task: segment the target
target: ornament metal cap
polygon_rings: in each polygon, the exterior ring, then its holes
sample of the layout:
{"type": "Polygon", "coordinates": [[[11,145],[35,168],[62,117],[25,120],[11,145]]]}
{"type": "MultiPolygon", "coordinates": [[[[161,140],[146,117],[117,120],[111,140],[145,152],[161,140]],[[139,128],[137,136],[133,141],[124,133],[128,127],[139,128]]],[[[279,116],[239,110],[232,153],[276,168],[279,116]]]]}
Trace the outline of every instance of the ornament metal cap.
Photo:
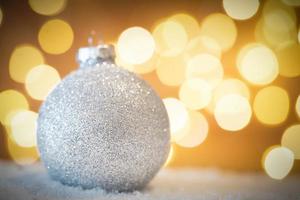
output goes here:
{"type": "Polygon", "coordinates": [[[89,36],[88,40],[89,46],[79,48],[76,58],[76,59],[79,64],[80,68],[88,67],[90,66],[94,66],[98,63],[102,63],[105,62],[110,63],[114,63],[115,57],[115,53],[114,46],[110,44],[100,44],[96,46],[93,45],[93,38],[89,36]]]}

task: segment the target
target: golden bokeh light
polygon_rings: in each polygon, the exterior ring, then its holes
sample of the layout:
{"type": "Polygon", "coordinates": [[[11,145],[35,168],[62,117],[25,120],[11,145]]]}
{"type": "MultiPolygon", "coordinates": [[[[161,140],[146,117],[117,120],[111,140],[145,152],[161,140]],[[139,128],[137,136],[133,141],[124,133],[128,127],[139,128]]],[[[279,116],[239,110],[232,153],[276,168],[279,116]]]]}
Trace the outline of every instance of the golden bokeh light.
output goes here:
{"type": "Polygon", "coordinates": [[[141,64],[149,60],[150,60],[154,53],[155,49],[155,42],[150,32],[147,30],[141,27],[132,27],[123,31],[120,35],[117,44],[116,49],[121,59],[130,64],[141,64]]]}
{"type": "Polygon", "coordinates": [[[205,54],[200,54],[195,56],[188,61],[187,65],[186,74],[186,78],[188,79],[195,78],[199,78],[205,80],[210,84],[212,88],[215,88],[222,80],[224,72],[222,64],[220,60],[216,57],[210,54],[204,53],[205,54]]]}
{"type": "Polygon", "coordinates": [[[171,145],[168,157],[164,165],[164,167],[166,167],[173,161],[174,157],[174,149],[173,145],[171,145]]]}
{"type": "Polygon", "coordinates": [[[300,1],[298,0],[282,0],[282,2],[289,6],[300,6],[300,1]]]}
{"type": "Polygon", "coordinates": [[[0,26],[1,26],[3,18],[3,13],[1,7],[0,8],[0,26]]]}
{"type": "Polygon", "coordinates": [[[276,53],[279,64],[279,74],[285,77],[295,77],[300,76],[300,45],[298,42],[292,41],[291,42],[287,42],[281,45],[276,49],[276,53]]]}
{"type": "Polygon", "coordinates": [[[250,18],[256,14],[258,10],[259,6],[259,0],[242,0],[244,1],[236,0],[223,0],[223,6],[226,13],[232,18],[238,20],[245,20],[250,18]]]}
{"type": "Polygon", "coordinates": [[[272,47],[276,47],[281,44],[287,41],[296,39],[297,30],[296,29],[296,14],[294,8],[286,5],[281,1],[273,0],[269,0],[265,2],[262,14],[262,21],[261,26],[256,28],[261,28],[261,31],[266,43],[272,47]]]}
{"type": "Polygon", "coordinates": [[[198,35],[200,31],[200,27],[198,22],[195,18],[188,14],[184,13],[178,13],[180,14],[176,14],[170,17],[169,20],[174,21],[181,24],[184,28],[187,34],[189,39],[191,39],[198,35]]]}
{"type": "Polygon", "coordinates": [[[39,65],[30,70],[26,78],[25,85],[26,90],[31,97],[38,100],[45,100],[47,96],[52,90],[60,81],[60,76],[56,69],[48,65],[39,65]]]}
{"type": "Polygon", "coordinates": [[[249,103],[247,99],[247,98],[237,94],[228,94],[219,99],[216,105],[214,112],[214,116],[218,124],[222,129],[230,131],[237,131],[242,129],[248,125],[250,121],[252,115],[252,111],[249,103]]]}
{"type": "Polygon", "coordinates": [[[29,107],[28,101],[27,100],[23,94],[15,90],[5,90],[0,93],[0,120],[3,125],[9,125],[8,115],[17,110],[28,109],[29,107]]]}
{"type": "Polygon", "coordinates": [[[68,0],[33,0],[29,0],[29,4],[32,10],[39,14],[44,15],[51,16],[49,15],[54,15],[58,14],[63,11],[66,5],[67,1],[68,0]]]}
{"type": "Polygon", "coordinates": [[[32,147],[36,146],[36,130],[38,114],[34,112],[27,110],[23,110],[25,111],[21,111],[17,112],[11,117],[10,124],[11,135],[16,143],[20,146],[23,147],[32,147]]]}
{"type": "Polygon", "coordinates": [[[44,51],[50,54],[61,54],[67,51],[71,46],[73,42],[74,36],[73,31],[70,25],[66,22],[62,20],[58,19],[52,19],[54,20],[50,20],[43,24],[44,25],[40,28],[38,36],[38,40],[40,45],[44,51]]]}
{"type": "Polygon", "coordinates": [[[186,64],[182,55],[179,56],[171,57],[159,57],[157,63],[156,72],[159,79],[162,83],[168,86],[178,86],[182,84],[184,82],[185,78],[186,64]]]}
{"type": "Polygon", "coordinates": [[[182,52],[185,48],[187,44],[188,40],[188,36],[186,32],[185,27],[179,23],[173,20],[168,20],[162,22],[157,25],[153,31],[153,35],[156,45],[156,51],[157,51],[159,55],[166,56],[176,56],[182,52]]]}
{"type": "Polygon", "coordinates": [[[179,92],[179,99],[185,104],[187,108],[194,110],[198,110],[203,108],[207,106],[211,100],[212,92],[211,86],[209,85],[207,81],[197,78],[193,78],[191,79],[187,79],[181,86],[179,92]]]}
{"type": "Polygon", "coordinates": [[[266,46],[258,43],[251,43],[253,44],[246,45],[239,53],[237,60],[237,66],[240,73],[243,78],[252,84],[257,85],[265,85],[270,83],[277,78],[279,72],[279,68],[277,59],[273,51],[266,46]]]}
{"type": "Polygon", "coordinates": [[[124,68],[129,71],[139,74],[144,74],[149,73],[155,70],[157,66],[158,58],[157,54],[154,54],[151,58],[151,59],[144,63],[140,64],[134,64],[136,65],[130,64],[121,59],[121,58],[116,51],[116,56],[115,61],[117,65],[124,68]]]}
{"type": "Polygon", "coordinates": [[[36,66],[44,63],[44,58],[41,52],[35,47],[31,45],[20,45],[22,46],[17,46],[13,51],[10,58],[9,63],[9,73],[12,79],[17,82],[22,83],[24,83],[26,78],[27,73],[34,67],[36,66]]]}
{"type": "Polygon", "coordinates": [[[296,124],[298,125],[289,126],[291,127],[287,128],[283,134],[281,141],[281,145],[285,147],[286,147],[292,151],[293,151],[295,159],[300,159],[300,124],[296,124]]]}
{"type": "Polygon", "coordinates": [[[183,147],[190,148],[196,147],[202,143],[203,143],[206,138],[208,134],[209,128],[208,123],[205,117],[200,113],[199,112],[190,110],[189,113],[189,122],[190,124],[188,132],[180,139],[178,140],[176,140],[176,145],[177,144],[183,147]]]}
{"type": "Polygon", "coordinates": [[[224,80],[215,88],[214,92],[213,90],[212,100],[209,105],[208,108],[209,111],[212,112],[214,111],[216,103],[224,96],[230,94],[237,94],[242,96],[248,99],[249,101],[250,97],[250,93],[249,89],[245,83],[238,79],[232,78],[224,80]]]}
{"type": "Polygon", "coordinates": [[[189,123],[189,117],[188,112],[185,106],[182,102],[177,99],[173,98],[166,98],[162,100],[166,108],[168,114],[170,125],[171,137],[172,141],[175,141],[180,139],[181,138],[182,138],[186,131],[187,127],[189,123]]]}
{"type": "Polygon", "coordinates": [[[226,51],[233,47],[237,37],[237,29],[235,24],[233,20],[229,17],[228,16],[221,13],[213,13],[215,14],[211,14],[204,19],[201,25],[201,27],[200,31],[202,35],[205,35],[214,38],[218,43],[224,52],[225,51],[226,51]]]}
{"type": "Polygon", "coordinates": [[[296,113],[300,119],[300,95],[298,95],[295,106],[296,113]]]}
{"type": "Polygon", "coordinates": [[[285,121],[288,115],[289,111],[289,103],[290,105],[288,93],[283,89],[279,87],[275,86],[270,86],[260,90],[256,95],[254,101],[253,106],[254,112],[257,118],[261,123],[269,125],[276,125],[281,123],[285,121]]]}
{"type": "Polygon", "coordinates": [[[185,59],[188,60],[197,55],[205,53],[211,54],[219,58],[221,58],[222,52],[220,45],[216,42],[216,40],[211,37],[207,36],[199,36],[190,40],[186,47],[185,52],[185,59]]]}
{"type": "Polygon", "coordinates": [[[278,146],[274,146],[270,148],[264,153],[263,160],[263,166],[265,171],[271,178],[280,180],[286,177],[291,170],[293,166],[294,162],[294,156],[292,151],[285,147],[278,146]]]}
{"type": "Polygon", "coordinates": [[[10,156],[14,162],[20,165],[28,165],[32,164],[38,160],[39,159],[39,155],[37,150],[36,147],[25,148],[18,145],[9,137],[7,137],[7,148],[10,156]]]}

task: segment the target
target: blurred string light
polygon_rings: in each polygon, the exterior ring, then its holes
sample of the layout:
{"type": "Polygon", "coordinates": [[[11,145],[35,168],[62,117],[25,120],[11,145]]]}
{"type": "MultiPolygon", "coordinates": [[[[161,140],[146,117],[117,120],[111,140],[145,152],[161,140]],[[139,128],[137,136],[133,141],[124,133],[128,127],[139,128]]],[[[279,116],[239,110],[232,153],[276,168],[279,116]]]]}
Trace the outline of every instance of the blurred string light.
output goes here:
{"type": "Polygon", "coordinates": [[[283,89],[279,87],[275,86],[270,86],[260,90],[256,95],[254,101],[253,106],[254,112],[258,120],[262,123],[268,125],[276,125],[281,123],[285,121],[288,115],[289,111],[289,97],[287,92],[283,89]]]}
{"type": "Polygon", "coordinates": [[[300,119],[300,95],[298,95],[296,102],[295,108],[296,112],[296,113],[300,119]]]}
{"type": "Polygon", "coordinates": [[[212,99],[212,100],[209,105],[208,108],[209,111],[212,112],[214,111],[216,103],[224,96],[230,94],[237,94],[242,96],[248,99],[249,101],[250,97],[250,93],[249,89],[245,83],[238,79],[233,78],[229,78],[224,80],[217,86],[213,92],[212,99]]]}
{"type": "Polygon", "coordinates": [[[149,60],[150,60],[154,53],[155,49],[155,42],[150,32],[149,32],[145,29],[141,27],[132,27],[123,31],[119,37],[116,48],[121,59],[130,64],[141,64],[149,60]]]}
{"type": "Polygon", "coordinates": [[[179,97],[181,101],[185,104],[187,108],[194,110],[198,110],[203,108],[207,106],[209,103],[211,99],[211,87],[207,81],[197,78],[192,78],[194,79],[189,79],[184,82],[181,86],[179,92],[179,97]]]}
{"type": "Polygon", "coordinates": [[[168,157],[164,165],[164,167],[166,167],[173,161],[174,157],[174,149],[173,145],[171,145],[168,157]]]}
{"type": "Polygon", "coordinates": [[[292,151],[285,147],[277,146],[273,146],[266,150],[263,157],[263,167],[265,171],[271,178],[276,179],[280,179],[278,180],[285,178],[291,170],[293,166],[294,162],[294,155],[292,151]]]}
{"type": "Polygon", "coordinates": [[[43,24],[39,31],[38,36],[38,40],[41,47],[44,51],[50,54],[61,54],[67,51],[71,46],[73,42],[74,36],[73,31],[70,25],[66,22],[62,20],[58,19],[52,19],[54,20],[50,20],[43,24]]]}
{"type": "Polygon", "coordinates": [[[210,54],[204,53],[195,56],[188,61],[187,66],[186,73],[186,77],[187,79],[196,78],[200,78],[207,81],[210,85],[214,89],[222,80],[224,72],[223,69],[221,61],[216,57],[210,54]]]}
{"type": "Polygon", "coordinates": [[[48,65],[42,64],[44,65],[39,65],[31,69],[27,75],[25,83],[25,86],[26,90],[31,97],[38,100],[44,100],[47,96],[52,90],[60,81],[60,76],[56,69],[48,65]]]}
{"type": "Polygon", "coordinates": [[[262,44],[256,43],[252,43],[247,45],[241,49],[238,55],[237,62],[237,66],[239,71],[243,78],[252,84],[257,85],[265,85],[270,83],[275,80],[278,75],[279,71],[278,62],[276,57],[272,50],[266,46],[262,44]]]}
{"type": "Polygon", "coordinates": [[[191,39],[199,35],[200,29],[198,21],[193,17],[192,16],[185,13],[178,13],[180,14],[176,14],[170,17],[168,20],[174,21],[182,25],[183,26],[188,37],[188,39],[191,39]]]}
{"type": "Polygon", "coordinates": [[[32,147],[36,146],[36,130],[38,114],[32,111],[26,110],[22,110],[24,111],[19,111],[14,114],[11,118],[9,128],[10,126],[11,135],[16,143],[20,146],[23,147],[32,147]]]}
{"type": "Polygon", "coordinates": [[[32,10],[39,14],[44,15],[51,16],[49,15],[54,15],[58,14],[63,11],[67,3],[67,0],[33,0],[29,0],[29,4],[32,10]]]}
{"type": "Polygon", "coordinates": [[[190,40],[186,47],[184,54],[185,55],[185,59],[188,60],[197,55],[207,53],[215,56],[221,59],[222,51],[220,46],[214,38],[207,36],[202,36],[200,35],[190,40]]]}
{"type": "Polygon", "coordinates": [[[170,57],[160,57],[158,61],[157,62],[156,73],[160,81],[164,84],[168,86],[177,86],[181,85],[184,81],[185,80],[186,64],[183,55],[178,55],[180,56],[170,57]]]}
{"type": "Polygon", "coordinates": [[[20,165],[28,165],[32,164],[38,160],[39,156],[38,152],[36,148],[36,147],[25,148],[18,145],[9,137],[7,137],[7,148],[10,156],[14,162],[20,165]]]}
{"type": "Polygon", "coordinates": [[[248,125],[250,121],[252,114],[251,108],[247,98],[237,94],[228,94],[219,99],[216,105],[214,112],[214,116],[218,124],[222,129],[230,131],[237,131],[242,129],[248,125]]]}
{"type": "Polygon", "coordinates": [[[223,0],[223,6],[226,13],[228,15],[232,18],[238,20],[245,20],[250,18],[256,14],[258,10],[259,6],[259,0],[242,0],[244,1],[236,0],[223,0]]]}
{"type": "Polygon", "coordinates": [[[174,141],[178,140],[183,137],[186,132],[188,128],[189,120],[188,112],[185,106],[182,102],[175,98],[166,98],[162,100],[166,108],[168,114],[170,125],[171,137],[172,141],[174,141]]]}
{"type": "Polygon", "coordinates": [[[34,67],[37,65],[43,64],[45,62],[42,53],[35,47],[31,45],[24,44],[24,45],[17,46],[13,51],[10,58],[9,63],[9,73],[12,79],[17,82],[24,83],[26,78],[27,73],[34,67]]]}
{"type": "Polygon", "coordinates": [[[255,35],[257,41],[266,43],[272,47],[277,47],[281,44],[291,40],[297,40],[296,18],[296,14],[294,8],[286,5],[280,0],[269,0],[265,2],[262,13],[261,18],[257,23],[255,30],[255,35]]]}
{"type": "Polygon", "coordinates": [[[27,100],[23,94],[15,90],[5,90],[0,93],[0,120],[3,125],[9,125],[9,121],[8,116],[13,112],[17,110],[23,109],[25,110],[29,108],[29,105],[27,100]]]}
{"type": "Polygon", "coordinates": [[[229,17],[228,16],[221,13],[213,13],[215,14],[211,14],[204,19],[201,25],[200,33],[203,35],[211,37],[215,39],[218,43],[224,52],[225,51],[226,51],[233,47],[237,37],[237,29],[235,24],[233,20],[229,17]]]}
{"type": "Polygon", "coordinates": [[[300,124],[295,124],[297,125],[293,125],[286,129],[284,133],[283,134],[281,141],[281,145],[288,148],[289,149],[294,152],[295,159],[300,159],[300,124]]]}
{"type": "Polygon", "coordinates": [[[180,145],[180,146],[188,148],[192,148],[197,146],[204,142],[208,134],[209,128],[208,122],[207,121],[205,117],[200,113],[199,112],[190,110],[189,113],[189,123],[190,123],[188,132],[181,138],[178,140],[176,140],[176,144],[180,145]]]}
{"type": "Polygon", "coordinates": [[[174,20],[167,20],[165,21],[160,22],[162,23],[157,24],[152,33],[156,44],[156,50],[160,56],[176,56],[183,52],[185,48],[188,41],[188,36],[184,26],[180,23],[179,23],[174,20]]]}
{"type": "Polygon", "coordinates": [[[276,50],[276,54],[278,59],[279,65],[279,74],[285,77],[291,77],[289,78],[300,76],[300,46],[298,42],[296,41],[287,41],[287,42],[280,45],[276,50]]]}

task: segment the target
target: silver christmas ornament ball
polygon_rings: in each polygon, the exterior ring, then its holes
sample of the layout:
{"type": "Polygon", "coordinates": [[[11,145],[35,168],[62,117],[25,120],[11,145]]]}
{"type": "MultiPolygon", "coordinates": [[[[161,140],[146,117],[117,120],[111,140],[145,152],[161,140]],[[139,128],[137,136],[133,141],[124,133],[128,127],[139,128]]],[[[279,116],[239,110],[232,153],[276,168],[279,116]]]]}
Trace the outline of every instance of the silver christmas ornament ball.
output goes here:
{"type": "Polygon", "coordinates": [[[112,191],[129,191],[143,188],[154,176],[165,162],[169,153],[170,145],[169,123],[167,113],[162,101],[150,86],[136,75],[117,66],[113,62],[114,55],[111,46],[103,45],[99,47],[83,48],[79,50],[78,58],[80,62],[80,69],[67,76],[49,95],[41,107],[39,113],[37,131],[37,140],[41,158],[51,178],[72,186],[80,186],[86,189],[97,187],[112,191]]]}

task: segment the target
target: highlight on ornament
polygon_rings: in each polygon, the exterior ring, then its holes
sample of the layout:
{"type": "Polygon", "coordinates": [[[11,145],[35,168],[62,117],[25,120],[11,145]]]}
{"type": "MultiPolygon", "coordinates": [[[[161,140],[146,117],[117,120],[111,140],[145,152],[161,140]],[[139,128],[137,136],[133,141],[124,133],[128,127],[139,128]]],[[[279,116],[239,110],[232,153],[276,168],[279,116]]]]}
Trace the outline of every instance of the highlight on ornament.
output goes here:
{"type": "Polygon", "coordinates": [[[32,0],[17,2],[13,0],[0,2],[0,47],[1,51],[0,68],[0,199],[34,199],[38,200],[51,199],[175,199],[299,199],[300,119],[300,41],[299,16],[300,0],[257,0],[187,1],[181,0],[172,2],[156,1],[98,1],[32,0]]]}

